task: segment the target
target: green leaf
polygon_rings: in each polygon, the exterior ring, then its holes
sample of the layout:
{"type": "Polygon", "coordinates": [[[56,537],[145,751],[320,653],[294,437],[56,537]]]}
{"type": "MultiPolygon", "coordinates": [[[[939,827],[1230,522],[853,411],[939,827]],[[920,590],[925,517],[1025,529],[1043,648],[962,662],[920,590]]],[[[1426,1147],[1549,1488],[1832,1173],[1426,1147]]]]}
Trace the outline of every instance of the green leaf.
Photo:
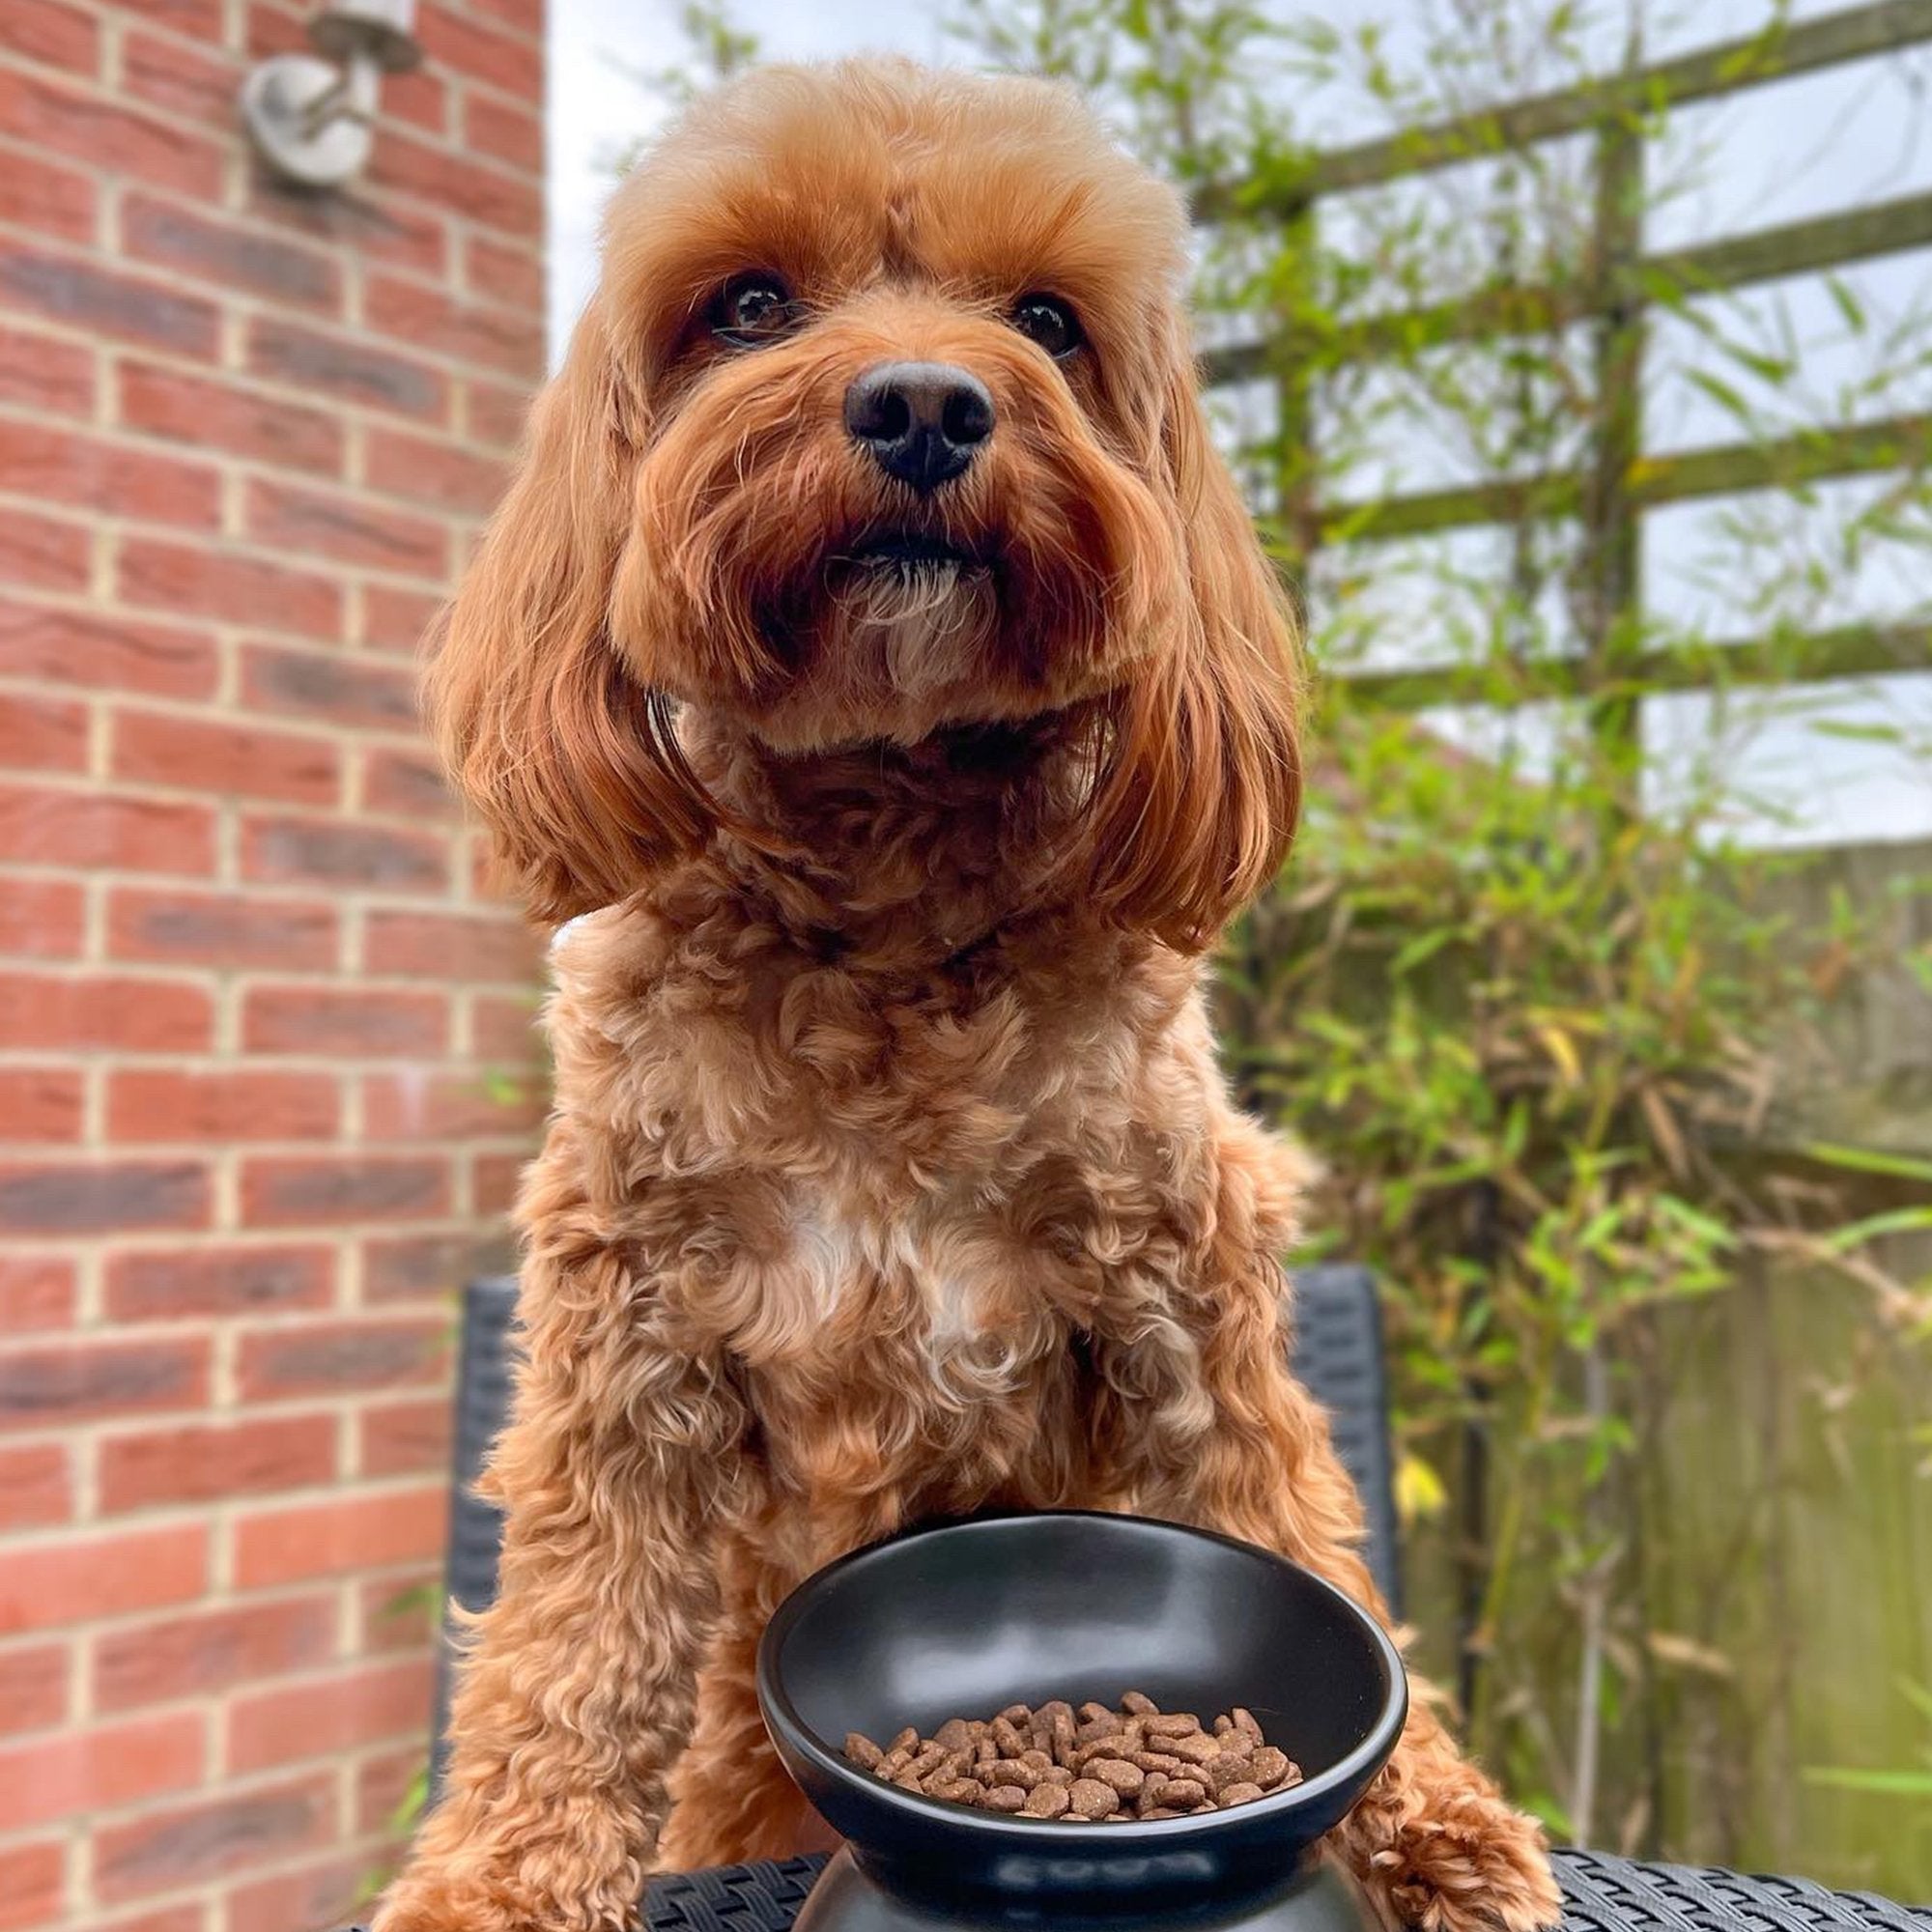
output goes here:
{"type": "Polygon", "coordinates": [[[1909,1156],[1827,1143],[1804,1143],[1799,1151],[1808,1158],[1821,1164],[1858,1172],[1923,1181],[1932,1186],[1932,1162],[1909,1156]]]}
{"type": "Polygon", "coordinates": [[[1870,1769],[1829,1767],[1804,1767],[1804,1781],[1815,1785],[1884,1796],[1932,1798],[1932,1769],[1870,1769]]]}

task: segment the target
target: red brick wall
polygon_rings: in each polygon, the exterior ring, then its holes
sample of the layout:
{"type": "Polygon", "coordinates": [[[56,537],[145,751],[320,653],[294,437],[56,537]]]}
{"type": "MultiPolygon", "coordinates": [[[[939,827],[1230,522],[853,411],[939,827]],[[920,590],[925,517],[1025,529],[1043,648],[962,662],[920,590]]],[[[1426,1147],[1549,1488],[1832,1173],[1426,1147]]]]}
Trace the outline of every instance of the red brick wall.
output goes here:
{"type": "Polygon", "coordinates": [[[5,0],[0,6],[0,1932],[59,1925],[133,1932],[302,1932],[342,1913],[383,1854],[384,1819],[422,1755],[431,1685],[425,1613],[390,1606],[435,1572],[443,1523],[450,1290],[491,1244],[538,1105],[528,1029],[531,949],[472,882],[473,860],[413,725],[412,652],[490,504],[541,359],[542,0],[422,0],[423,70],[386,82],[370,178],[347,193],[294,196],[258,177],[232,106],[249,61],[299,45],[312,0],[5,0]]]}

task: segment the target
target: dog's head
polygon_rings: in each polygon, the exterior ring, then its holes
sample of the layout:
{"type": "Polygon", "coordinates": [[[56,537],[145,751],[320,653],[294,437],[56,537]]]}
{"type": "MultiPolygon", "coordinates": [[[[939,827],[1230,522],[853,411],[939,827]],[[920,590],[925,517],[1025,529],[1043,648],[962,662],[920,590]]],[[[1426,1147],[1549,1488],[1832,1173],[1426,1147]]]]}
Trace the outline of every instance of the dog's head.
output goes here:
{"type": "Polygon", "coordinates": [[[1202,418],[1179,301],[1186,230],[1179,199],[1117,150],[1069,92],[1037,81],[972,79],[887,62],[760,70],[698,104],[622,185],[610,210],[601,284],[533,420],[529,453],[455,603],[429,678],[432,710],[455,773],[541,917],[562,917],[622,896],[711,835],[717,809],[688,766],[672,724],[679,703],[727,718],[781,755],[923,739],[949,728],[1065,716],[1087,750],[1090,786],[1065,855],[1067,879],[1124,923],[1199,945],[1277,865],[1296,811],[1294,640],[1285,604],[1202,418]]]}

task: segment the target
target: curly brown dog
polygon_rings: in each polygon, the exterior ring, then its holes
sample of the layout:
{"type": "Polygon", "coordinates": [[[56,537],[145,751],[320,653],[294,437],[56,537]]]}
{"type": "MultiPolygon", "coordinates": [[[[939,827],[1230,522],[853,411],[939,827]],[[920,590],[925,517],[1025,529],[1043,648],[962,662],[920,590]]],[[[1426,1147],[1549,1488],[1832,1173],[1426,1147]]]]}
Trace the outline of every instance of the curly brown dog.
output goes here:
{"type": "MultiPolygon", "coordinates": [[[[646,1870],[788,1852],[806,1822],[753,1707],[753,1650],[774,1604],[815,1566],[922,1516],[996,1505],[1122,1508],[1204,1524],[1279,1548],[1374,1605],[1359,1508],[1319,1411],[1285,1371],[1280,1258],[1294,1235],[1298,1157],[1230,1104],[1203,1009],[1204,952],[1281,861],[1298,803],[1292,618],[1202,418],[1179,303],[1186,230],[1179,199],[1121,154],[1067,92],[872,63],[756,72],[696,107],[618,192],[601,286],[534,420],[530,452],[456,602],[430,674],[431,704],[453,771],[539,919],[582,916],[556,948],[554,1120],[521,1199],[527,1359],[488,1486],[508,1511],[499,1602],[478,1621],[455,1706],[449,1789],[378,1918],[379,1932],[612,1932],[631,1921],[646,1870]]],[[[1450,1932],[1551,1922],[1557,1901],[1536,1827],[1505,1804],[1419,1697],[1392,1764],[1336,1844],[1390,1918],[1450,1932]]]]}

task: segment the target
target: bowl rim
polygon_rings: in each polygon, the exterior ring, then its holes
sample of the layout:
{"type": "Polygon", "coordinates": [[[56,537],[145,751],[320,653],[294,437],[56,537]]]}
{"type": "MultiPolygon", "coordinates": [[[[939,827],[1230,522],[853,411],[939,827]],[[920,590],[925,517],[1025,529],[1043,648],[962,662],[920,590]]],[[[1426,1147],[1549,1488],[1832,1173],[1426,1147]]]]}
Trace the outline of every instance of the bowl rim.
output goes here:
{"type": "Polygon", "coordinates": [[[1257,1544],[1170,1520],[1112,1511],[1062,1510],[994,1512],[919,1526],[835,1559],[793,1588],[771,1615],[755,1655],[755,1686],[769,1726],[782,1729],[785,1742],[833,1779],[889,1806],[965,1833],[1038,1849],[1143,1844],[1196,1836],[1241,1835],[1264,1822],[1318,1808],[1339,1789],[1359,1780],[1392,1753],[1409,1713],[1409,1690],[1406,1667],[1394,1641],[1370,1610],[1311,1569],[1257,1544]],[[1150,1528],[1215,1544],[1299,1574],[1334,1600],[1366,1632],[1387,1673],[1388,1691],[1365,1737],[1341,1759],[1288,1790],[1212,1814],[1108,1825],[1028,1818],[973,1807],[911,1792],[874,1777],[832,1748],[809,1726],[777,1680],[776,1658],[813,1595],[830,1580],[916,1540],[975,1534],[991,1527],[1045,1520],[1075,1520],[1150,1528]]]}

